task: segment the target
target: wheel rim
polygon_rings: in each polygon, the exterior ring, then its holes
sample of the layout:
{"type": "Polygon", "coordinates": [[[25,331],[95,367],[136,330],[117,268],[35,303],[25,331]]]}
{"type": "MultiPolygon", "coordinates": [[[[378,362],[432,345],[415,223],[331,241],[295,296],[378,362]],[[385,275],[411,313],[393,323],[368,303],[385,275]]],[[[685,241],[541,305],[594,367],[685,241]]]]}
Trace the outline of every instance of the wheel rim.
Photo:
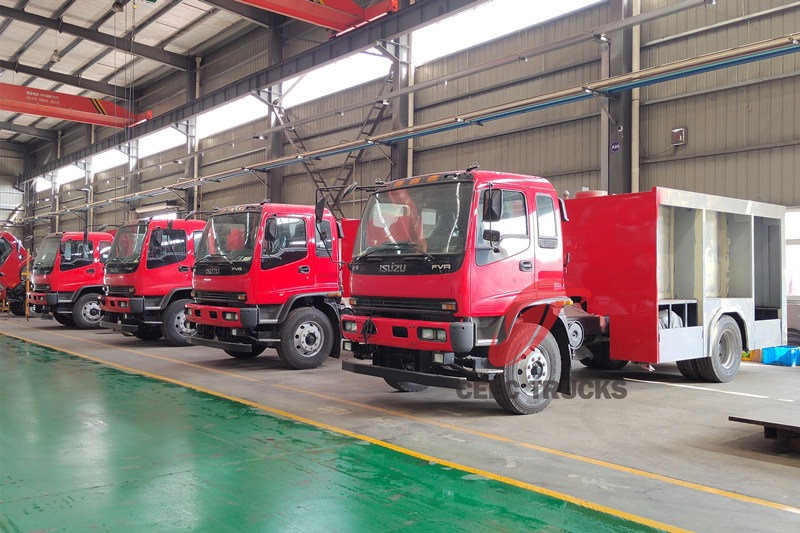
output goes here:
{"type": "Polygon", "coordinates": [[[194,328],[190,325],[192,324],[187,318],[185,311],[181,311],[181,312],[177,314],[174,321],[173,326],[175,330],[180,336],[185,337],[190,335],[194,332],[194,328]]]}
{"type": "Polygon", "coordinates": [[[726,369],[730,369],[734,365],[736,356],[736,347],[735,336],[733,332],[729,330],[722,331],[718,345],[717,356],[722,367],[726,369]]]}
{"type": "Polygon", "coordinates": [[[304,357],[311,357],[317,354],[321,350],[324,338],[323,333],[318,323],[308,321],[300,324],[296,329],[293,336],[295,348],[300,355],[304,357]]]}
{"type": "Polygon", "coordinates": [[[98,322],[101,317],[101,310],[99,302],[93,301],[88,301],[83,307],[81,313],[84,319],[90,322],[98,322]]]}
{"type": "Polygon", "coordinates": [[[551,372],[550,366],[544,354],[537,348],[526,357],[517,362],[514,369],[515,376],[521,392],[529,397],[540,396],[545,384],[549,381],[551,372]]]}

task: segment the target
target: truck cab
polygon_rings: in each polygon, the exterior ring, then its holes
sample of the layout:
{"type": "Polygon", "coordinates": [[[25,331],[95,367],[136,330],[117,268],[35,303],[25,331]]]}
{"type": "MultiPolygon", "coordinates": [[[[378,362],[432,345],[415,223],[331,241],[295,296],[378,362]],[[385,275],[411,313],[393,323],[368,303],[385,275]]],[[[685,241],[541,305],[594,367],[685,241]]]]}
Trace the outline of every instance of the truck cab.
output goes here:
{"type": "Polygon", "coordinates": [[[113,242],[106,267],[104,293],[100,301],[102,315],[100,326],[145,340],[156,340],[163,336],[168,343],[175,346],[187,345],[186,339],[193,333],[192,324],[187,321],[184,306],[190,301],[191,285],[191,269],[195,261],[196,244],[205,226],[205,222],[196,220],[181,220],[143,219],[128,223],[120,227],[113,242]]]}
{"type": "Polygon", "coordinates": [[[21,316],[25,314],[25,272],[28,259],[28,252],[14,235],[8,232],[0,232],[0,286],[6,292],[3,300],[7,301],[10,311],[16,315],[21,316]]]}
{"type": "Polygon", "coordinates": [[[193,302],[187,305],[189,319],[196,325],[196,334],[189,339],[190,344],[220,348],[235,358],[256,357],[268,347],[276,348],[282,361],[291,368],[312,368],[318,366],[329,356],[339,357],[340,339],[338,324],[342,293],[348,288],[343,285],[340,263],[349,259],[356,221],[345,220],[339,223],[327,209],[317,225],[313,206],[307,206],[265,203],[232,207],[217,212],[209,220],[198,247],[198,260],[194,266],[193,302]]]}
{"type": "Polygon", "coordinates": [[[543,409],[556,389],[568,390],[572,353],[567,338],[567,320],[560,308],[569,303],[565,290],[559,201],[550,182],[537,177],[481,171],[467,171],[431,175],[393,181],[369,198],[356,240],[351,265],[353,314],[341,317],[345,347],[359,359],[371,360],[371,364],[343,361],[344,370],[383,377],[388,384],[401,391],[418,391],[429,385],[463,389],[467,381],[488,382],[498,403],[509,411],[528,414],[543,409]],[[520,338],[520,332],[532,332],[525,338],[520,338]]]}
{"type": "Polygon", "coordinates": [[[73,326],[83,329],[99,328],[100,313],[99,298],[102,293],[104,265],[107,259],[113,238],[113,234],[106,232],[60,232],[46,235],[42,242],[32,266],[31,286],[27,296],[27,303],[32,314],[47,318],[53,318],[62,325],[73,326]]]}

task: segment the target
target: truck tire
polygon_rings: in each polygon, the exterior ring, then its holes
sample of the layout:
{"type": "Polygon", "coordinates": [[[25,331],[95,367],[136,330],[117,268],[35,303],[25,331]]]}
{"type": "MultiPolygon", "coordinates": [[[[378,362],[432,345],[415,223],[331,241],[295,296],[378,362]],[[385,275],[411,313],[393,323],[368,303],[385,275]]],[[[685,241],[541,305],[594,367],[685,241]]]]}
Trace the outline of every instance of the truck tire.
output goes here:
{"type": "Polygon", "coordinates": [[[583,365],[589,368],[599,370],[619,370],[625,367],[629,361],[623,360],[612,360],[609,356],[609,342],[603,342],[581,347],[580,351],[585,347],[593,356],[581,358],[580,361],[583,365]]]}
{"type": "Polygon", "coordinates": [[[429,385],[425,385],[406,381],[402,381],[391,378],[385,377],[384,380],[388,385],[401,392],[419,392],[427,389],[429,385]]]}
{"type": "Polygon", "coordinates": [[[557,388],[561,372],[561,359],[558,345],[552,333],[548,333],[536,349],[520,360],[505,367],[502,372],[494,377],[490,382],[490,389],[494,398],[501,408],[510,413],[524,415],[537,413],[546,408],[557,388]]]}
{"type": "Polygon", "coordinates": [[[317,367],[323,363],[330,354],[333,347],[334,337],[333,328],[329,319],[323,312],[314,308],[299,308],[290,312],[280,331],[280,343],[277,349],[280,359],[288,366],[294,369],[308,369],[317,367]]]}
{"type": "Polygon", "coordinates": [[[95,293],[87,293],[77,299],[73,305],[72,312],[72,317],[76,326],[80,329],[96,329],[100,327],[100,321],[102,314],[99,301],[99,295],[95,293]]]}
{"type": "Polygon", "coordinates": [[[170,303],[163,312],[161,330],[166,341],[173,346],[188,346],[186,338],[194,334],[195,329],[192,322],[187,319],[185,311],[185,305],[193,300],[188,299],[181,299],[170,303]]]}
{"type": "Polygon", "coordinates": [[[72,315],[66,314],[54,314],[53,317],[55,321],[64,326],[71,327],[75,326],[75,323],[73,319],[72,315]]]}
{"type": "Polygon", "coordinates": [[[694,381],[702,380],[702,377],[697,367],[697,363],[698,359],[690,359],[688,360],[677,361],[677,365],[680,372],[686,379],[694,381]]]}
{"type": "Polygon", "coordinates": [[[787,332],[787,344],[793,346],[800,346],[800,330],[793,328],[789,328],[787,332]]]}
{"type": "Polygon", "coordinates": [[[9,305],[9,309],[11,313],[17,316],[25,316],[25,304],[21,302],[10,302],[9,305]]]}
{"type": "Polygon", "coordinates": [[[698,372],[706,381],[721,383],[730,382],[738,372],[741,363],[742,347],[742,338],[737,322],[731,317],[727,315],[722,315],[713,328],[710,357],[703,358],[695,360],[698,372]]]}
{"type": "Polygon", "coordinates": [[[161,328],[157,326],[142,326],[140,325],[137,332],[132,333],[137,339],[148,341],[152,341],[160,339],[162,335],[161,328]]]}
{"type": "Polygon", "coordinates": [[[240,359],[248,359],[256,357],[265,351],[266,347],[265,345],[256,344],[252,344],[252,348],[251,352],[241,352],[225,349],[222,350],[227,354],[235,358],[240,359]]]}

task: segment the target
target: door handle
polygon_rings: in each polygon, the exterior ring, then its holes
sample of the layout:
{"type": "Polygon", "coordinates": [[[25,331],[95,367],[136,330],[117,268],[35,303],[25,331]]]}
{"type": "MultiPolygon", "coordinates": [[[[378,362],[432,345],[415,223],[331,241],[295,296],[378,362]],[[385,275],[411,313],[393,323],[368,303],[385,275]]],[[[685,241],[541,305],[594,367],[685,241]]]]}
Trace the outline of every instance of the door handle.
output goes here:
{"type": "Polygon", "coordinates": [[[298,268],[298,272],[302,274],[308,274],[310,271],[310,267],[307,265],[303,265],[298,268]]]}
{"type": "Polygon", "coordinates": [[[87,273],[91,274],[95,273],[95,269],[93,268],[89,268],[91,269],[87,269],[87,273]]]}
{"type": "Polygon", "coordinates": [[[522,260],[520,261],[519,262],[519,270],[524,272],[528,272],[532,271],[533,267],[532,261],[530,260],[522,260]]]}
{"type": "Polygon", "coordinates": [[[191,269],[187,266],[179,266],[179,271],[182,272],[187,272],[191,269]]]}

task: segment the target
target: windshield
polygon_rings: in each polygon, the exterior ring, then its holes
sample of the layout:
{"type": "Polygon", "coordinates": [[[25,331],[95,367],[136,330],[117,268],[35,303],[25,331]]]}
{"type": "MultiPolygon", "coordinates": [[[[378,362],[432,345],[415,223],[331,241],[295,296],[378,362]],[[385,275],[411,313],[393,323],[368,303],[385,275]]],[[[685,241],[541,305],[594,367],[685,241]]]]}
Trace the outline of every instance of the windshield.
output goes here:
{"type": "Polygon", "coordinates": [[[48,268],[54,266],[59,249],[60,241],[60,237],[47,237],[42,242],[33,265],[35,267],[44,267],[48,268]]]}
{"type": "Polygon", "coordinates": [[[4,263],[11,253],[14,247],[7,239],[3,238],[0,241],[0,266],[4,263]]]}
{"type": "Polygon", "coordinates": [[[147,232],[147,225],[143,224],[136,224],[138,225],[124,226],[119,229],[112,245],[108,260],[109,264],[115,263],[136,264],[140,261],[143,245],[147,232]]]}
{"type": "Polygon", "coordinates": [[[449,182],[377,192],[370,197],[360,225],[353,255],[355,259],[367,255],[414,255],[455,254],[463,252],[465,248],[469,215],[473,186],[473,182],[449,182]]]}
{"type": "Polygon", "coordinates": [[[227,213],[212,216],[207,225],[200,239],[196,255],[198,261],[204,261],[216,260],[223,262],[235,263],[241,266],[252,262],[261,215],[261,211],[252,210],[227,213]]]}

